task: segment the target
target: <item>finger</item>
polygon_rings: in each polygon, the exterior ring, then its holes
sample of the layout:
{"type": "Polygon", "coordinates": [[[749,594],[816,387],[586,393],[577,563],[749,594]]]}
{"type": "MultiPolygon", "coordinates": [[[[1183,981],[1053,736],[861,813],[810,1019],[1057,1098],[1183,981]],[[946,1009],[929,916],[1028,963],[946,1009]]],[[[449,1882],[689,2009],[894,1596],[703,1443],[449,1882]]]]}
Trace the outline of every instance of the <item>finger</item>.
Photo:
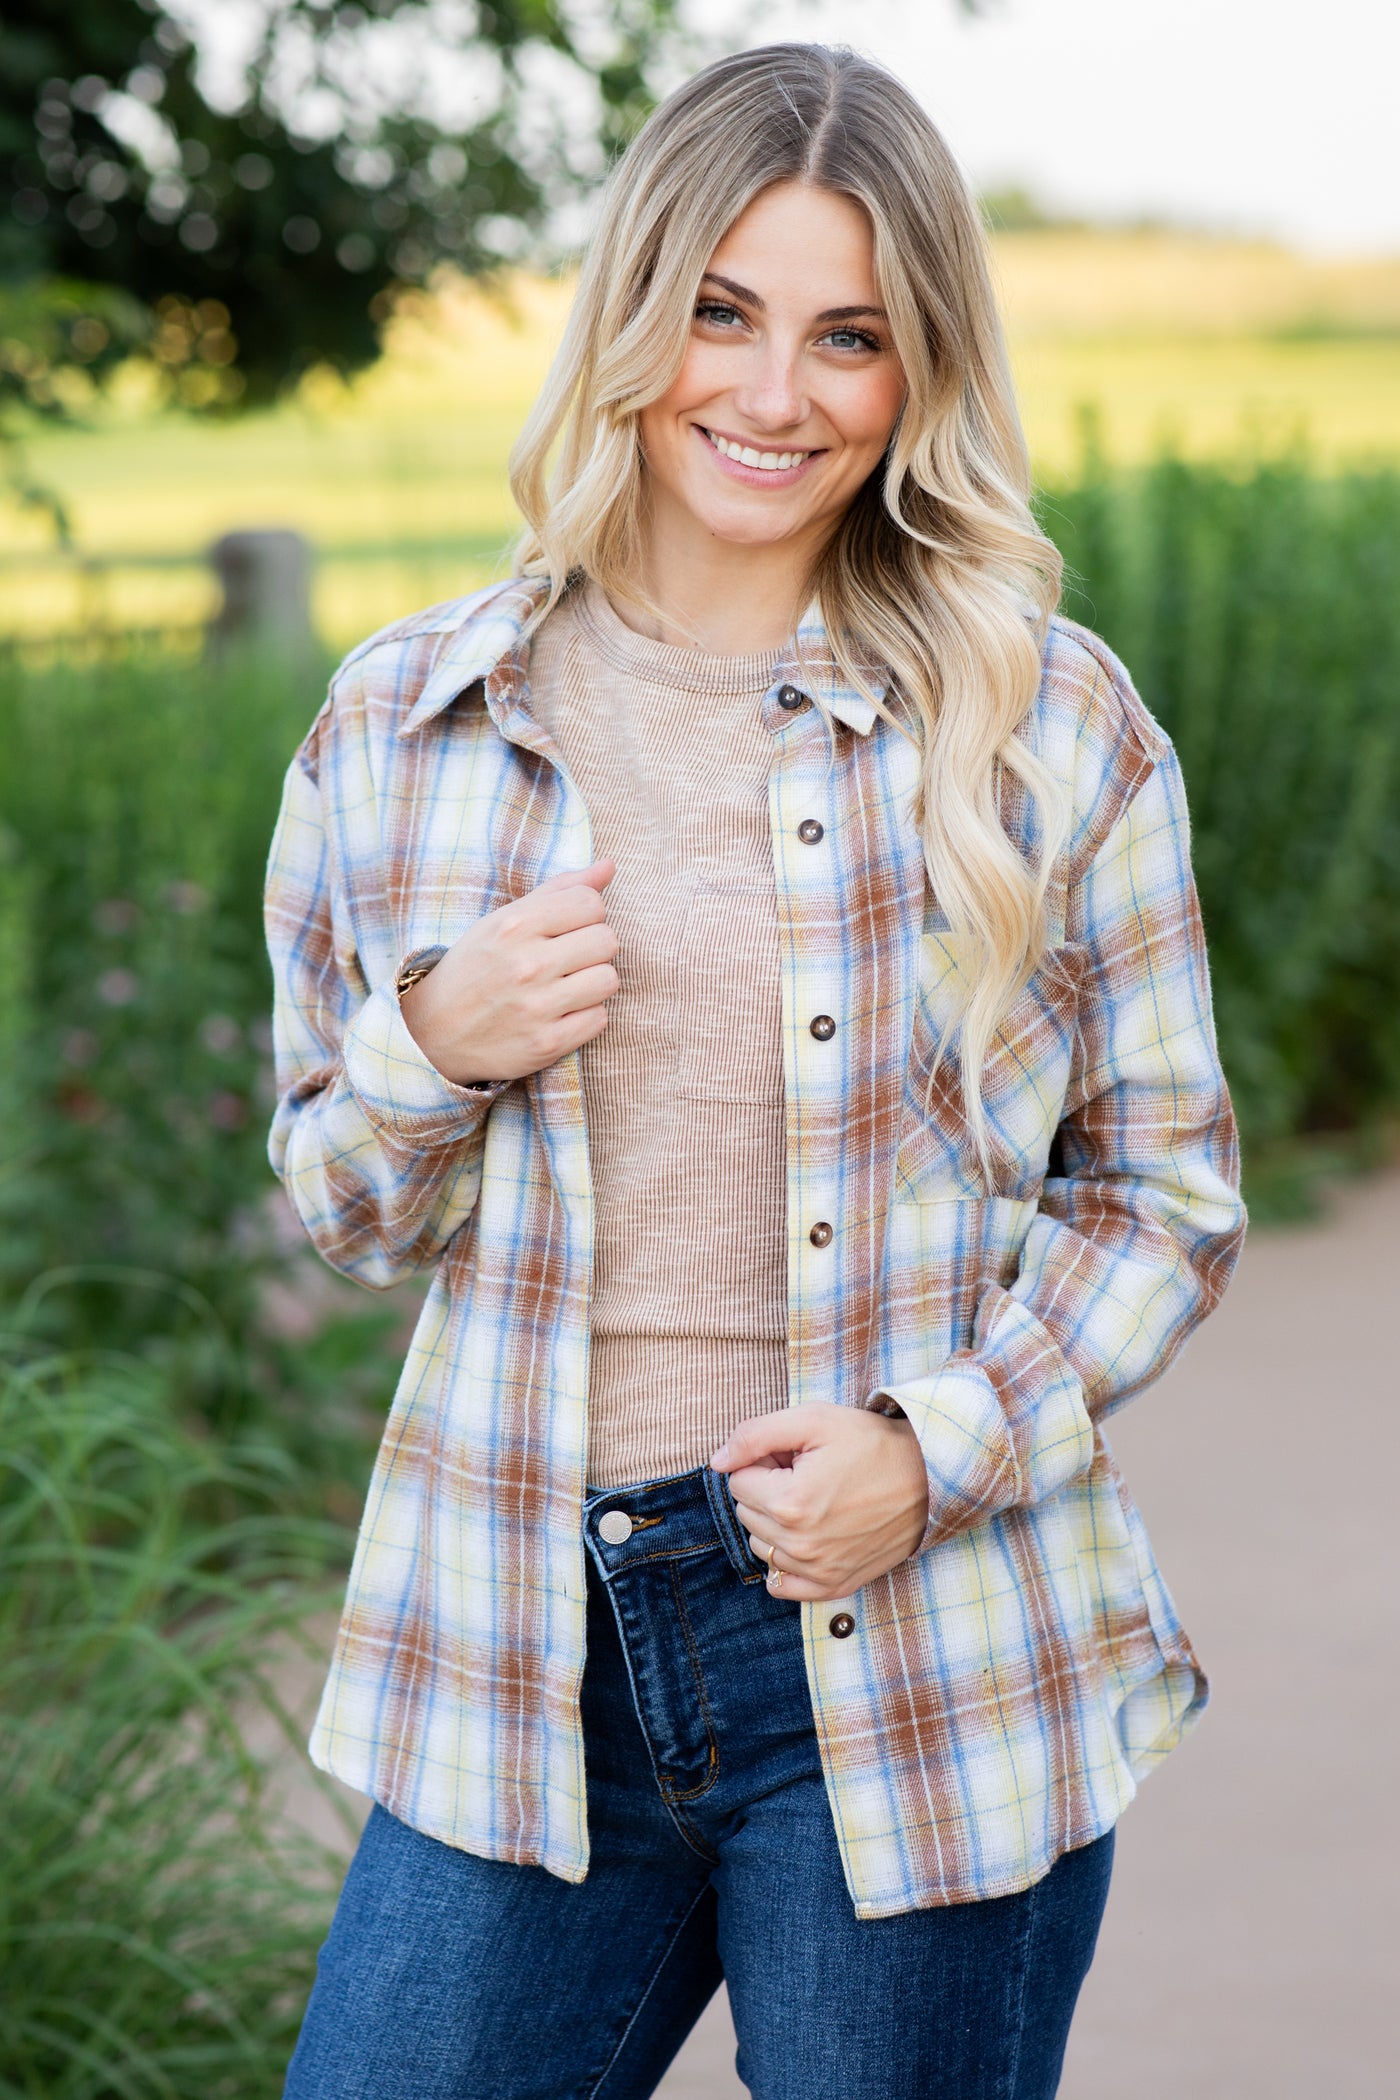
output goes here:
{"type": "Polygon", "coordinates": [[[751,1547],[756,1557],[771,1566],[775,1564],[792,1574],[801,1574],[810,1579],[817,1570],[817,1563],[812,1557],[802,1554],[795,1546],[786,1543],[780,1538],[773,1540],[768,1529],[748,1532],[751,1547]]]}
{"type": "Polygon", "coordinates": [[[742,1523],[758,1528],[766,1537],[787,1534],[791,1528],[791,1514],[787,1489],[792,1478],[786,1470],[748,1470],[741,1476],[732,1476],[732,1482],[736,1510],[742,1523]],[[742,1478],[742,1488],[733,1484],[742,1478]]]}
{"type": "Polygon", "coordinates": [[[730,1472],[775,1454],[802,1450],[810,1440],[810,1423],[804,1420],[805,1409],[784,1408],[740,1422],[714,1454],[709,1462],[716,1471],[730,1472]]]}
{"type": "Polygon", "coordinates": [[[827,1601],[847,1593],[797,1575],[785,1572],[778,1587],[774,1588],[770,1577],[767,1582],[768,1593],[780,1601],[801,1603],[827,1601]]]}
{"type": "Polygon", "coordinates": [[[502,917],[519,933],[552,937],[605,922],[606,912],[600,892],[591,885],[575,884],[558,888],[542,887],[502,908],[502,917]]]}
{"type": "Polygon", "coordinates": [[[566,871],[551,877],[537,886],[530,894],[534,896],[585,886],[601,892],[614,877],[616,870],[615,862],[609,858],[593,862],[586,870],[566,871]]]}
{"type": "Polygon", "coordinates": [[[540,1064],[535,1069],[555,1063],[600,1035],[607,1027],[608,1017],[606,1006],[595,1006],[565,1016],[550,1024],[540,1064]]]}
{"type": "Polygon", "coordinates": [[[780,1559],[786,1569],[809,1569],[812,1565],[812,1555],[804,1549],[796,1531],[790,1531],[780,1520],[759,1510],[752,1510],[745,1516],[739,1511],[739,1521],[751,1539],[764,1539],[780,1559]]]}
{"type": "Polygon", "coordinates": [[[836,1591],[819,1574],[805,1573],[790,1564],[779,1550],[776,1564],[770,1565],[765,1581],[769,1594],[778,1599],[793,1602],[811,1601],[846,1593],[836,1591]]]}
{"type": "Polygon", "coordinates": [[[532,960],[542,973],[562,977],[602,963],[612,963],[617,952],[617,937],[605,919],[546,938],[540,944],[538,954],[532,960]]]}
{"type": "Polygon", "coordinates": [[[619,978],[610,964],[601,964],[591,968],[577,971],[560,979],[555,987],[551,1004],[556,1014],[563,1015],[600,1006],[619,989],[619,978]]]}

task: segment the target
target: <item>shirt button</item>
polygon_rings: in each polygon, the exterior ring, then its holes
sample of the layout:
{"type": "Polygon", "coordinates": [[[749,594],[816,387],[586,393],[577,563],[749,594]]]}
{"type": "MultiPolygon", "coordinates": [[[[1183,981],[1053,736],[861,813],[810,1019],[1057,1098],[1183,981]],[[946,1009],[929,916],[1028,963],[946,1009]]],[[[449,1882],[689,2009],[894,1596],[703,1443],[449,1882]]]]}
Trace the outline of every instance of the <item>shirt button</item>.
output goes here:
{"type": "Polygon", "coordinates": [[[619,1545],[629,1538],[634,1528],[632,1520],[626,1512],[620,1509],[609,1509],[600,1518],[598,1528],[600,1537],[609,1545],[619,1545]]]}
{"type": "Polygon", "coordinates": [[[822,1042],[829,1041],[836,1032],[836,1022],[830,1015],[820,1014],[810,1022],[810,1033],[817,1040],[822,1042]]]}
{"type": "Polygon", "coordinates": [[[784,685],[779,690],[777,697],[779,706],[788,711],[795,711],[805,705],[805,696],[796,688],[791,685],[784,685]]]}
{"type": "Polygon", "coordinates": [[[812,1244],[818,1248],[824,1248],[830,1244],[834,1236],[833,1229],[830,1223],[822,1221],[815,1224],[810,1230],[809,1237],[812,1244]]]}
{"type": "Polygon", "coordinates": [[[855,1622],[852,1615],[842,1612],[833,1616],[829,1623],[828,1629],[833,1638],[842,1639],[849,1637],[854,1632],[855,1622]]]}
{"type": "Polygon", "coordinates": [[[810,845],[820,842],[824,836],[824,826],[817,819],[806,819],[798,827],[798,836],[801,841],[810,845]]]}

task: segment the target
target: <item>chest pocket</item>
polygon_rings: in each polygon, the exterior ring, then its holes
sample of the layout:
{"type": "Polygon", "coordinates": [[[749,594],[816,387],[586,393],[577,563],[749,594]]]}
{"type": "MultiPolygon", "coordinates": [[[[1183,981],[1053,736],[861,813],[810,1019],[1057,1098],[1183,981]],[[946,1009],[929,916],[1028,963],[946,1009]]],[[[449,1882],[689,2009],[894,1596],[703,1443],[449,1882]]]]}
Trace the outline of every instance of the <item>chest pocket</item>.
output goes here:
{"type": "Polygon", "coordinates": [[[685,914],[676,977],[678,1045],[677,1092],[682,1100],[772,1106],[783,1101],[780,959],[776,906],[771,883],[720,878],[696,881],[685,914]]]}
{"type": "Polygon", "coordinates": [[[899,1192],[922,1202],[989,1196],[1032,1200],[1039,1192],[1079,1058],[1079,1004],[1088,951],[1073,942],[1056,949],[1026,983],[994,1034],[982,1068],[981,1087],[993,1153],[991,1185],[983,1173],[967,1132],[957,1058],[958,963],[951,935],[926,931],[921,942],[920,976],[897,1158],[899,1192]]]}

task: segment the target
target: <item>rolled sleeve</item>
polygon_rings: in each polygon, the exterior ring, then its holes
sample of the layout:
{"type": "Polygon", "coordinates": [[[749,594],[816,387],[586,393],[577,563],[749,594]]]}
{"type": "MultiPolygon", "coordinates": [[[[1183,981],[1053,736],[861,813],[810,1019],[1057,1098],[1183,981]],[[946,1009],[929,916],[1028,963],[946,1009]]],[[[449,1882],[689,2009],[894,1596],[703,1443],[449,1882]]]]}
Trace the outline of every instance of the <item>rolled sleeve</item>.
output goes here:
{"type": "Polygon", "coordinates": [[[979,1308],[979,1336],[975,1349],[953,1356],[934,1377],[884,1387],[874,1403],[894,1402],[916,1432],[928,1474],[929,1516],[917,1552],[1016,1506],[1041,1502],[1090,1466],[1095,1437],[1078,1380],[1047,1330],[1021,1302],[994,1286],[979,1308]]]}
{"type": "Polygon", "coordinates": [[[345,1079],[371,1126],[402,1141],[427,1148],[452,1144],[477,1129],[506,1083],[467,1087],[445,1077],[421,1049],[404,1019],[397,987],[402,975],[417,957],[408,957],[393,980],[374,989],[346,1031],[342,1047],[345,1079]]]}

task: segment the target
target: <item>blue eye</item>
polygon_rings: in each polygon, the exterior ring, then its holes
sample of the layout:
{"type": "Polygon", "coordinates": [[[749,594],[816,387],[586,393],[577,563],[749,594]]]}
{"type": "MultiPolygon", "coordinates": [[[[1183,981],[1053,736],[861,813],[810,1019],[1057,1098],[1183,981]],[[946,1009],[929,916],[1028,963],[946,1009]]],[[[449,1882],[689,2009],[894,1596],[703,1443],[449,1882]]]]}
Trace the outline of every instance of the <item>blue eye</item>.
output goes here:
{"type": "Polygon", "coordinates": [[[700,301],[697,305],[695,313],[697,319],[702,319],[721,325],[727,325],[731,322],[742,323],[742,318],[737,309],[730,305],[719,302],[700,301]]]}

